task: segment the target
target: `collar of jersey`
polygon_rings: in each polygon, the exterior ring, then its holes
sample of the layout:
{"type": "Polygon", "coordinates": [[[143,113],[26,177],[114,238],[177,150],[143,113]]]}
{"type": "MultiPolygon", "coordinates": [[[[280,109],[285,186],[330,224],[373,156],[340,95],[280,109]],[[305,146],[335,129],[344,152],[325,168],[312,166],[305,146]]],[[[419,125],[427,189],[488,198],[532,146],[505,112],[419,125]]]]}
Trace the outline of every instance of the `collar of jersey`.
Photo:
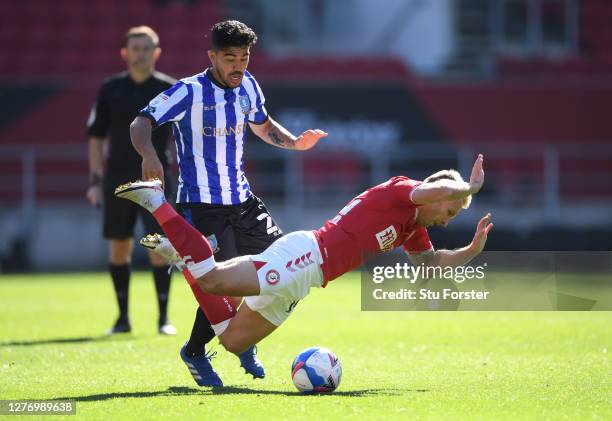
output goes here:
{"type": "Polygon", "coordinates": [[[207,78],[211,81],[214,86],[221,89],[225,91],[234,91],[235,89],[239,89],[239,87],[235,88],[231,88],[220,85],[218,81],[217,81],[212,73],[212,67],[208,67],[204,72],[207,78]],[[209,72],[211,72],[210,76],[209,72]]]}

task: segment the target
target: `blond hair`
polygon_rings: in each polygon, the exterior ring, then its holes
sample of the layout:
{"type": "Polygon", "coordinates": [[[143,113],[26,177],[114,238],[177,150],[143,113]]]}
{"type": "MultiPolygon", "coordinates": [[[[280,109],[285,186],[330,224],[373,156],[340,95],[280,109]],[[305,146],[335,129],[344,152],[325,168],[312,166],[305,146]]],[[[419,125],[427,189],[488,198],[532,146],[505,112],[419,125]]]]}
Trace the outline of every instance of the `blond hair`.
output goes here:
{"type": "MultiPolygon", "coordinates": [[[[440,180],[447,179],[463,183],[466,183],[459,172],[453,169],[447,169],[445,170],[441,170],[429,176],[424,180],[423,179],[423,183],[433,183],[440,180]]],[[[468,209],[471,203],[472,197],[473,196],[469,195],[462,199],[462,209],[468,209]]]]}
{"type": "Polygon", "coordinates": [[[143,25],[139,26],[133,27],[128,30],[125,35],[125,45],[126,47],[130,39],[135,37],[146,36],[150,38],[156,48],[159,46],[159,36],[152,28],[148,26],[143,25]]]}

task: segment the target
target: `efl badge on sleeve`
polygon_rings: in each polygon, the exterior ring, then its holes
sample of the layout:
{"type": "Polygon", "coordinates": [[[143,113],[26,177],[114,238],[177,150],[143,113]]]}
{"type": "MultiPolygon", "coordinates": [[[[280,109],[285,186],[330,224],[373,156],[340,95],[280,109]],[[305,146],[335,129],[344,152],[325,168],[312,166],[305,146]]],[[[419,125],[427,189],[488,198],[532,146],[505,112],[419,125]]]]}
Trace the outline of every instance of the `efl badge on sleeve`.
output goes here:
{"type": "Polygon", "coordinates": [[[244,114],[248,114],[250,112],[251,106],[250,99],[248,95],[240,95],[242,96],[238,96],[238,98],[239,104],[244,114]]]}

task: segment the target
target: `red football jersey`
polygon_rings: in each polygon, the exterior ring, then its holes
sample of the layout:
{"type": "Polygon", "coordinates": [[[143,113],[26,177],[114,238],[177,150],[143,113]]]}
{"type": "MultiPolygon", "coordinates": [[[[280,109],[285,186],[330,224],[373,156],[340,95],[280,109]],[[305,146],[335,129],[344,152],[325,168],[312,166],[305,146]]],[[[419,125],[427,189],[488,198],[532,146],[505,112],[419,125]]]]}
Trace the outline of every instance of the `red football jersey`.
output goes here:
{"type": "Polygon", "coordinates": [[[323,258],[322,270],[325,284],[347,272],[360,266],[369,256],[389,251],[402,245],[407,252],[419,252],[431,249],[432,245],[426,229],[416,224],[417,210],[419,206],[413,203],[410,197],[412,190],[422,182],[402,176],[397,176],[364,192],[353,199],[332,219],[326,222],[324,226],[314,232],[319,244],[323,258]]]}

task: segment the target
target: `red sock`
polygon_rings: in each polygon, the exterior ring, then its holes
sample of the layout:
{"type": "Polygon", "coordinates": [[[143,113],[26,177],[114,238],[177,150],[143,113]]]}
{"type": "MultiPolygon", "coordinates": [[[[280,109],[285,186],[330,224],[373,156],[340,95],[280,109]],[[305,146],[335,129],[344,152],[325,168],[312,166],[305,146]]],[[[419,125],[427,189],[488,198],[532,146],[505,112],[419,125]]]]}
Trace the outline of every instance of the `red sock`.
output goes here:
{"type": "Polygon", "coordinates": [[[196,279],[204,275],[212,269],[215,265],[212,249],[207,239],[198,231],[180,216],[168,203],[164,203],[158,209],[153,212],[153,215],[159,223],[170,241],[178,253],[183,259],[189,270],[196,279]]]}
{"type": "Polygon", "coordinates": [[[233,301],[230,297],[222,296],[217,296],[206,293],[198,286],[197,282],[188,270],[184,268],[183,273],[192,290],[195,297],[198,302],[200,307],[210,322],[215,334],[218,336],[225,331],[231,319],[236,313],[236,307],[233,301]]]}

